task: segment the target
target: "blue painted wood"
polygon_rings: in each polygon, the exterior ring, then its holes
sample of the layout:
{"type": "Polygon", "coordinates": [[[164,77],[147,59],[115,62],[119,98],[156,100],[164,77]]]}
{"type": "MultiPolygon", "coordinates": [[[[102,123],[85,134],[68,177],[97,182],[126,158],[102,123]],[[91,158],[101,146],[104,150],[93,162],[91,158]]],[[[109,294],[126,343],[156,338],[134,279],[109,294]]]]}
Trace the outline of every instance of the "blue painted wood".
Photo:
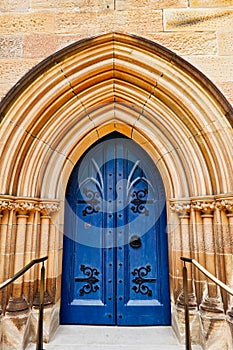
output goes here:
{"type": "Polygon", "coordinates": [[[170,312],[166,224],[165,190],[159,171],[144,150],[133,141],[114,133],[91,148],[82,158],[75,167],[71,175],[67,188],[66,199],[62,289],[61,323],[86,324],[133,325],[170,325],[170,312]]]}

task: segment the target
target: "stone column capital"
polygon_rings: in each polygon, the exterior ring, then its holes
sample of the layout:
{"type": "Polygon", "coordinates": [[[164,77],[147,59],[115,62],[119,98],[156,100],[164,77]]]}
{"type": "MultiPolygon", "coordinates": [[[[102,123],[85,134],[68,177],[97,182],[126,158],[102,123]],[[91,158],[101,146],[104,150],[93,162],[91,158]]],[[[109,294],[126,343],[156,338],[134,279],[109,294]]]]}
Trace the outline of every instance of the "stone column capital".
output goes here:
{"type": "Polygon", "coordinates": [[[193,208],[198,211],[200,211],[202,216],[213,216],[213,213],[216,207],[216,204],[214,200],[196,200],[192,202],[192,208],[193,208]]]}
{"type": "Polygon", "coordinates": [[[180,216],[178,217],[188,216],[189,218],[191,206],[189,201],[174,201],[176,202],[171,202],[170,207],[170,209],[174,212],[175,212],[180,216]]]}
{"type": "Polygon", "coordinates": [[[48,201],[43,201],[37,205],[37,209],[41,214],[41,216],[45,216],[49,217],[53,214],[52,213],[56,212],[60,210],[60,207],[58,202],[48,201]]]}
{"type": "Polygon", "coordinates": [[[14,203],[14,209],[17,213],[17,217],[19,215],[27,215],[29,212],[37,210],[36,209],[36,202],[34,201],[29,200],[25,199],[16,199],[16,201],[14,203]]]}
{"type": "Polygon", "coordinates": [[[14,210],[15,204],[13,201],[7,199],[1,198],[0,199],[0,211],[3,212],[1,211],[5,211],[8,210],[6,211],[14,210]]]}
{"type": "Polygon", "coordinates": [[[229,214],[233,214],[233,198],[228,198],[230,199],[225,198],[227,199],[222,199],[217,202],[217,206],[220,210],[224,210],[225,211],[229,214]]]}
{"type": "Polygon", "coordinates": [[[4,211],[9,211],[13,210],[13,211],[17,212],[18,215],[26,215],[31,212],[37,211],[42,213],[44,215],[50,215],[55,212],[60,210],[59,200],[44,200],[36,198],[18,197],[7,196],[2,195],[1,197],[0,195],[0,213],[4,211]]]}

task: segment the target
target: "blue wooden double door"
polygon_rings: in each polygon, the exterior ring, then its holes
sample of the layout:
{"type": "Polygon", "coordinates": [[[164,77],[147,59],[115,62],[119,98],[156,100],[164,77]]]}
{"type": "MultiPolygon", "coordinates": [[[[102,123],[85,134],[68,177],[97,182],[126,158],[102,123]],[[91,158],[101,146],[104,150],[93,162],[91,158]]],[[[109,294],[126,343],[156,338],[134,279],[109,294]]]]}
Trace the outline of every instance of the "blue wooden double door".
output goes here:
{"type": "Polygon", "coordinates": [[[83,156],[74,168],[67,185],[65,209],[65,226],[63,260],[61,313],[61,324],[142,325],[165,325],[170,324],[170,312],[166,223],[165,190],[159,171],[152,160],[144,150],[133,141],[124,137],[117,133],[113,133],[92,146],[83,156]]]}

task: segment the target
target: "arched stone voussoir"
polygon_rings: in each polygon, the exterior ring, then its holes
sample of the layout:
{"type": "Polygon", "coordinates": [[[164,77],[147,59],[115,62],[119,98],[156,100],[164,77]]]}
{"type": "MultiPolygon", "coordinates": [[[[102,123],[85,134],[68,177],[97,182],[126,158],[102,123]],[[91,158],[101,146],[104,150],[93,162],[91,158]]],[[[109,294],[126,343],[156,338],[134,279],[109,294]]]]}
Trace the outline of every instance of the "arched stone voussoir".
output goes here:
{"type": "Polygon", "coordinates": [[[231,106],[213,84],[195,68],[172,52],[154,42],[132,35],[117,33],[110,33],[79,41],[56,53],[42,62],[29,72],[7,95],[0,104],[1,126],[1,158],[0,163],[1,193],[11,195],[38,197],[42,196],[54,199],[64,196],[66,184],[72,167],[86,149],[103,136],[115,130],[142,143],[159,167],[167,188],[168,195],[175,198],[205,195],[215,195],[233,191],[233,158],[232,135],[233,113],[231,106]]]}

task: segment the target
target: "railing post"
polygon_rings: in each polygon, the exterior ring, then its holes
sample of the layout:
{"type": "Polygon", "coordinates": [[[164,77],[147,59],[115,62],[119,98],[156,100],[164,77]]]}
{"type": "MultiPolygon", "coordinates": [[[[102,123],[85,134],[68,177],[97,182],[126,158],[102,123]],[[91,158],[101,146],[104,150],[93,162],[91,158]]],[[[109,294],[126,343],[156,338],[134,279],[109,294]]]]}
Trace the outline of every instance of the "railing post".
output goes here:
{"type": "Polygon", "coordinates": [[[37,345],[36,350],[43,350],[43,319],[44,301],[44,288],[45,272],[44,261],[41,268],[40,288],[40,300],[39,311],[38,326],[37,341],[37,345]]]}
{"type": "Polygon", "coordinates": [[[189,317],[188,298],[188,283],[187,268],[184,260],[183,271],[183,283],[184,299],[185,317],[185,332],[186,346],[186,350],[191,350],[191,345],[190,332],[189,317]]]}

